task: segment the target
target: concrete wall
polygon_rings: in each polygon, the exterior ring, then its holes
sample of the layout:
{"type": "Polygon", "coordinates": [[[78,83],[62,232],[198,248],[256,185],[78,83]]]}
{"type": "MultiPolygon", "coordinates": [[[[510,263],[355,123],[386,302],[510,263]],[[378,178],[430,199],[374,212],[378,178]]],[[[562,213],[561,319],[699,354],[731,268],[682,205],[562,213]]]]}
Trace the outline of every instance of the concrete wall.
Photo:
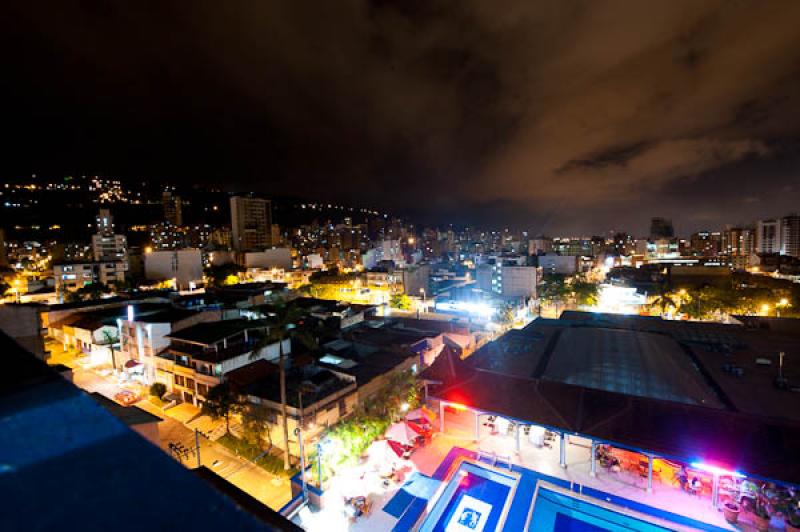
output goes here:
{"type": "Polygon", "coordinates": [[[200,249],[187,248],[187,249],[156,251],[145,254],[144,260],[145,264],[145,277],[149,280],[164,280],[175,279],[179,289],[188,289],[190,282],[200,282],[203,278],[202,256],[200,249]]]}
{"type": "Polygon", "coordinates": [[[0,305],[0,328],[24,348],[42,360],[46,360],[47,354],[44,349],[42,320],[40,315],[42,307],[36,304],[9,304],[0,305]]]}
{"type": "Polygon", "coordinates": [[[279,268],[287,270],[292,268],[291,248],[273,248],[262,251],[244,253],[244,266],[247,268],[279,268]]]}

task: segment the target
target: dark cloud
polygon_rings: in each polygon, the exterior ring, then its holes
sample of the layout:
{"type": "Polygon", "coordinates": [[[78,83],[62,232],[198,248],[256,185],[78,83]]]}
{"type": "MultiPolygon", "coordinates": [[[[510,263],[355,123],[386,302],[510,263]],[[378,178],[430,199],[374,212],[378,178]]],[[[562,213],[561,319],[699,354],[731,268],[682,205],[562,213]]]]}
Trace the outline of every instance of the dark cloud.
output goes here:
{"type": "Polygon", "coordinates": [[[621,228],[642,231],[651,215],[671,216],[686,230],[796,210],[796,196],[781,190],[796,186],[800,125],[800,2],[644,1],[483,2],[377,1],[350,0],[341,2],[121,2],[75,1],[9,4],[0,28],[4,74],[0,79],[8,144],[0,168],[5,173],[84,171],[213,183],[232,188],[346,200],[415,215],[424,221],[521,225],[535,231],[588,233],[621,228]]]}

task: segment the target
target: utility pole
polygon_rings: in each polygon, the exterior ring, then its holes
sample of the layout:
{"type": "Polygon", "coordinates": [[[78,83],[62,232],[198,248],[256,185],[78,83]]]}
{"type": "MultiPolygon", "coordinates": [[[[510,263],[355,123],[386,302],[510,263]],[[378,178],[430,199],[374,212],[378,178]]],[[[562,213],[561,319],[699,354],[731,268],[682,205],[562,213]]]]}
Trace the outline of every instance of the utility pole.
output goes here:
{"type": "Polygon", "coordinates": [[[197,467],[200,468],[201,466],[200,443],[199,439],[200,435],[198,430],[199,429],[195,428],[195,441],[196,449],[197,467]]]}

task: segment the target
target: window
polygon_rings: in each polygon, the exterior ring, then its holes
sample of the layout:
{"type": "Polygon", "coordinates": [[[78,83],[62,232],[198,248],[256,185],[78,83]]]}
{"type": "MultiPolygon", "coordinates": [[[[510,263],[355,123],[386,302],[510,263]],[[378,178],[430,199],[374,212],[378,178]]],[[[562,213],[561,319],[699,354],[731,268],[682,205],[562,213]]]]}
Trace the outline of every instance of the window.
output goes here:
{"type": "Polygon", "coordinates": [[[204,384],[198,382],[197,387],[197,393],[202,396],[207,397],[208,393],[208,386],[204,384]]]}
{"type": "Polygon", "coordinates": [[[179,386],[183,386],[185,385],[184,381],[184,377],[179,375],[176,375],[174,376],[175,384],[179,386]]]}
{"type": "Polygon", "coordinates": [[[192,379],[187,377],[185,386],[188,388],[193,389],[195,388],[195,381],[192,379]]]}
{"type": "Polygon", "coordinates": [[[338,403],[339,409],[339,416],[342,417],[346,415],[347,414],[347,410],[346,399],[342,398],[343,399],[339,399],[338,403]]]}

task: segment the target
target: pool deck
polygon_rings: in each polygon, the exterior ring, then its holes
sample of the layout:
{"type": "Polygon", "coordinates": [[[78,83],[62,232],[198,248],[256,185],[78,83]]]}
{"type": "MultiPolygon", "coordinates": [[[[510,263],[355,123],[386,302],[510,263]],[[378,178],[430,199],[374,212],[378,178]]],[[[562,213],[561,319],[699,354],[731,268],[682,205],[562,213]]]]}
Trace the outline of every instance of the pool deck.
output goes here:
{"type": "MultiPolygon", "coordinates": [[[[506,522],[504,530],[523,530],[536,482],[542,479],[574,491],[658,517],[665,517],[679,524],[694,521],[708,525],[699,528],[718,531],[756,531],[746,522],[733,526],[725,521],[722,513],[712,507],[709,499],[690,495],[676,487],[654,481],[653,493],[646,492],[646,480],[626,472],[610,473],[598,467],[596,478],[590,475],[590,448],[577,441],[568,444],[566,451],[567,469],[559,467],[559,450],[557,441],[549,448],[537,448],[524,441],[518,454],[514,437],[489,434],[489,429],[482,426],[479,442],[474,440],[474,419],[471,413],[464,412],[457,414],[447,414],[446,433],[436,432],[428,445],[417,450],[408,461],[404,462],[403,475],[406,479],[415,472],[443,481],[455,461],[464,458],[474,458],[479,451],[496,454],[500,463],[510,460],[514,470],[523,473],[517,492],[530,492],[530,497],[516,497],[506,522]]],[[[302,524],[307,530],[322,530],[326,532],[349,530],[357,531],[408,530],[407,523],[416,521],[411,514],[399,520],[382,509],[401,488],[402,482],[388,487],[368,475],[358,483],[361,494],[369,497],[372,502],[372,512],[351,522],[343,518],[342,506],[335,503],[313,514],[307,511],[302,524]]],[[[329,483],[325,498],[330,501],[342,500],[338,486],[354,484],[334,478],[329,483]]],[[[782,524],[773,521],[771,530],[783,530],[782,524]]]]}

